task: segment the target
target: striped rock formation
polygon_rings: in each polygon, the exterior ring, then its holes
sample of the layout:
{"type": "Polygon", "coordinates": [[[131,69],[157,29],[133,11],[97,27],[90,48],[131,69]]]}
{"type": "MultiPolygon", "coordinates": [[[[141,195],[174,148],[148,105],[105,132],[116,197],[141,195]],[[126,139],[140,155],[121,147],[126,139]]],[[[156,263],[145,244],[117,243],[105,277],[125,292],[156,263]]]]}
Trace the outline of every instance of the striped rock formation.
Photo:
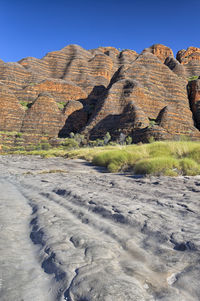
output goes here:
{"type": "Polygon", "coordinates": [[[198,76],[200,75],[200,48],[194,47],[190,47],[186,50],[183,50],[185,49],[178,51],[178,52],[176,57],[180,64],[184,66],[185,72],[187,76],[187,77],[198,76]]]}
{"type": "Polygon", "coordinates": [[[170,48],[160,44],[155,44],[150,47],[145,49],[144,49],[142,53],[144,53],[148,52],[153,54],[158,57],[161,61],[162,62],[164,63],[167,57],[172,56],[173,56],[173,53],[171,49],[170,48]]]}
{"type": "Polygon", "coordinates": [[[23,108],[20,104],[18,100],[12,92],[7,86],[7,85],[0,83],[0,131],[15,131],[19,132],[21,129],[22,123],[25,113],[23,108]]]}
{"type": "Polygon", "coordinates": [[[148,140],[152,135],[157,139],[176,139],[181,136],[186,135],[194,139],[200,139],[199,100],[199,83],[197,79],[200,74],[200,48],[190,47],[186,50],[180,50],[175,58],[171,49],[163,45],[157,44],[145,49],[139,54],[132,50],[125,49],[120,51],[112,47],[100,47],[96,49],[86,50],[77,45],[69,45],[58,51],[54,51],[47,54],[41,59],[29,57],[23,59],[16,63],[5,63],[0,60],[0,131],[14,131],[33,136],[44,135],[50,137],[67,137],[71,131],[82,133],[89,139],[101,138],[109,131],[113,139],[118,139],[121,133],[132,136],[135,142],[148,140]]]}
{"type": "Polygon", "coordinates": [[[28,103],[32,103],[38,96],[41,93],[45,92],[50,93],[53,98],[58,102],[62,102],[67,103],[67,101],[72,100],[76,100],[83,99],[87,98],[87,93],[85,92],[78,86],[72,82],[63,80],[50,78],[50,79],[43,80],[39,83],[33,83],[28,85],[22,89],[16,91],[15,93],[17,97],[20,101],[27,101],[28,103]]]}
{"type": "Polygon", "coordinates": [[[138,141],[139,128],[142,136],[144,134],[143,128],[148,127],[148,136],[150,131],[156,137],[169,139],[176,138],[181,135],[189,135],[195,139],[200,137],[199,132],[194,126],[192,115],[189,104],[186,87],[188,82],[173,72],[154,55],[145,50],[128,68],[120,68],[117,76],[113,79],[112,84],[106,91],[100,102],[99,102],[90,122],[84,130],[85,133],[91,131],[91,138],[96,138],[102,131],[103,135],[107,129],[116,136],[116,130],[123,131],[126,135],[137,136],[138,141]]]}
{"type": "Polygon", "coordinates": [[[188,94],[190,102],[190,105],[193,112],[195,124],[198,129],[200,130],[200,76],[199,79],[195,80],[189,82],[188,87],[188,94]]]}
{"type": "Polygon", "coordinates": [[[63,121],[63,117],[54,98],[46,93],[43,93],[39,95],[39,96],[33,103],[30,108],[26,111],[23,121],[21,130],[22,132],[47,135],[51,137],[57,135],[61,125],[62,125],[63,121]]]}

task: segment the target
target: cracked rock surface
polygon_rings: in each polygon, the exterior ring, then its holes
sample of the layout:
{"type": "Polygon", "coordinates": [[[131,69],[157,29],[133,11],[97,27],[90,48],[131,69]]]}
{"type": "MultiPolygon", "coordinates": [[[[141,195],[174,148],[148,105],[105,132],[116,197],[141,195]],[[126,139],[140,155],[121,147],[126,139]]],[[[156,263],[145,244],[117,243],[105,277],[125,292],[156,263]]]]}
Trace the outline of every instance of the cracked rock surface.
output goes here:
{"type": "Polygon", "coordinates": [[[38,157],[0,156],[0,301],[7,301],[50,301],[57,300],[80,301],[129,301],[200,301],[199,281],[200,277],[200,177],[135,177],[131,175],[110,174],[81,160],[68,160],[61,158],[42,159],[38,157]]]}

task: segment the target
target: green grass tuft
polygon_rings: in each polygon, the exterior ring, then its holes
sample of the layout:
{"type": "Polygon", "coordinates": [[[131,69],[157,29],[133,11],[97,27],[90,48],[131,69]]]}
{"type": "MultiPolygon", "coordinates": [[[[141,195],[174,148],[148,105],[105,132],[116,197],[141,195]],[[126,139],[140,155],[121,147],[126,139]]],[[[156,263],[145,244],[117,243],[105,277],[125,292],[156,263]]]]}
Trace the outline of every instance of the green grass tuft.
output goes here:
{"type": "Polygon", "coordinates": [[[111,150],[113,151],[104,152],[99,154],[95,156],[94,157],[92,161],[95,165],[107,167],[110,172],[117,172],[125,169],[129,167],[127,166],[132,166],[136,160],[137,161],[140,157],[141,156],[137,153],[131,153],[125,150],[111,150]]]}
{"type": "Polygon", "coordinates": [[[195,161],[200,164],[200,144],[199,147],[195,147],[195,148],[187,152],[185,155],[187,157],[194,160],[195,161]]]}
{"type": "MultiPolygon", "coordinates": [[[[128,171],[137,174],[146,174],[170,176],[187,175],[200,175],[200,142],[184,141],[164,141],[154,142],[150,144],[130,145],[110,145],[98,147],[84,147],[76,148],[79,146],[74,143],[74,138],[66,138],[60,147],[48,149],[49,145],[45,142],[39,144],[39,149],[30,151],[16,150],[11,153],[26,155],[39,155],[42,157],[54,157],[61,156],[67,158],[77,158],[84,159],[91,162],[95,165],[106,167],[110,173],[111,172],[128,171]]],[[[1,146],[5,153],[9,153],[7,149],[4,150],[4,146],[1,146]]]]}
{"type": "Polygon", "coordinates": [[[142,174],[163,175],[167,176],[190,175],[196,175],[200,174],[200,142],[182,141],[162,141],[149,144],[135,145],[125,146],[106,151],[105,147],[101,149],[101,152],[96,152],[92,157],[93,164],[106,167],[109,172],[128,171],[132,171],[136,174],[142,174]]]}
{"type": "Polygon", "coordinates": [[[179,169],[183,176],[184,175],[192,176],[200,174],[200,165],[192,159],[190,158],[184,158],[179,160],[179,169]]]}
{"type": "Polygon", "coordinates": [[[193,81],[198,79],[198,76],[191,76],[193,77],[189,77],[188,80],[189,81],[193,81]]]}
{"type": "Polygon", "coordinates": [[[173,152],[169,145],[165,145],[167,144],[163,142],[156,142],[149,144],[147,148],[148,148],[149,156],[151,157],[155,157],[168,156],[172,155],[173,152]]]}
{"type": "Polygon", "coordinates": [[[165,156],[166,157],[161,157],[153,158],[143,159],[136,163],[134,169],[135,174],[143,174],[162,175],[167,175],[175,169],[177,169],[179,166],[178,160],[174,158],[165,156]]]}

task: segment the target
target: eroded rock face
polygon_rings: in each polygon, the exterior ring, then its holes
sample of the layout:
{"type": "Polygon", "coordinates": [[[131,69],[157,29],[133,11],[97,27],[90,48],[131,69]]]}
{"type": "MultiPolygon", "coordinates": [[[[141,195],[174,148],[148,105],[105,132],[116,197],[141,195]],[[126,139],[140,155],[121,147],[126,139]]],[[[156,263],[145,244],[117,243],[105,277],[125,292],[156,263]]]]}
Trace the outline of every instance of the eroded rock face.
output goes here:
{"type": "Polygon", "coordinates": [[[173,54],[172,50],[168,47],[165,46],[161,44],[155,44],[150,47],[143,50],[143,54],[144,53],[148,52],[154,54],[156,56],[164,63],[165,59],[170,56],[173,56],[173,54]]]}
{"type": "Polygon", "coordinates": [[[191,47],[187,48],[187,50],[183,50],[185,49],[178,51],[178,52],[176,57],[179,62],[183,64],[187,64],[189,61],[194,60],[200,60],[200,48],[194,47],[191,47]]]}
{"type": "Polygon", "coordinates": [[[59,137],[64,137],[68,136],[71,132],[76,133],[80,131],[85,125],[86,124],[88,119],[88,115],[83,108],[83,106],[81,102],[77,101],[69,101],[65,107],[63,111],[64,119],[66,120],[65,123],[59,132],[59,137]]]}
{"type": "Polygon", "coordinates": [[[31,72],[30,72],[17,63],[2,63],[1,61],[0,66],[0,81],[10,89],[14,91],[13,92],[17,90],[22,88],[27,85],[32,81],[32,76],[31,72]]]}
{"type": "Polygon", "coordinates": [[[37,134],[41,134],[46,135],[50,137],[57,136],[60,129],[61,125],[64,122],[62,114],[58,107],[57,103],[56,102],[50,95],[46,94],[41,94],[27,111],[24,118],[22,128],[22,132],[37,134]]]}
{"type": "Polygon", "coordinates": [[[149,130],[155,136],[158,131],[160,136],[162,132],[165,137],[165,132],[167,132],[168,139],[183,135],[199,136],[199,132],[195,128],[193,124],[192,114],[189,107],[186,86],[186,81],[176,75],[157,58],[150,53],[146,52],[140,55],[132,64],[129,68],[120,70],[113,83],[104,95],[98,105],[85,131],[91,131],[91,137],[95,138],[100,135],[103,136],[107,129],[116,136],[116,129],[130,135],[134,136],[134,132],[144,128],[149,126],[149,130]],[[152,127],[149,121],[154,120],[156,125],[156,120],[160,113],[167,106],[167,114],[160,124],[156,127],[152,127]]]}
{"type": "Polygon", "coordinates": [[[167,57],[164,63],[167,66],[177,75],[187,80],[187,76],[185,68],[179,61],[172,56],[168,56],[170,57],[167,57]]]}
{"type": "Polygon", "coordinates": [[[58,51],[54,51],[47,54],[41,59],[29,57],[23,59],[16,63],[5,63],[0,60],[0,82],[5,91],[1,93],[1,130],[20,131],[34,135],[43,135],[67,137],[71,131],[84,133],[89,139],[102,138],[106,132],[110,132],[113,139],[118,139],[121,133],[135,137],[135,141],[143,141],[152,135],[158,139],[169,139],[176,138],[182,135],[188,135],[194,139],[200,139],[199,124],[199,86],[198,81],[188,84],[188,78],[200,76],[200,48],[190,47],[186,50],[180,50],[175,59],[170,48],[156,43],[139,54],[133,50],[125,49],[120,51],[112,47],[100,47],[96,49],[86,50],[77,45],[69,45],[58,51]]]}
{"type": "Polygon", "coordinates": [[[80,87],[76,85],[72,82],[58,79],[48,79],[38,83],[34,83],[27,86],[23,89],[20,90],[16,92],[17,98],[21,101],[33,102],[38,96],[41,93],[47,92],[48,93],[58,102],[62,102],[67,103],[67,101],[72,100],[76,100],[83,99],[87,98],[87,93],[83,91],[80,87]]]}
{"type": "Polygon", "coordinates": [[[200,77],[198,80],[194,80],[189,82],[188,87],[188,92],[191,108],[194,115],[194,119],[196,124],[196,126],[200,131],[200,77]]]}
{"type": "Polygon", "coordinates": [[[102,136],[109,132],[116,137],[119,136],[120,132],[122,131],[127,135],[132,133],[133,129],[138,128],[146,127],[149,123],[148,119],[137,102],[137,98],[141,98],[146,99],[142,89],[137,82],[130,79],[121,79],[113,84],[104,94],[101,100],[98,104],[88,124],[83,133],[89,132],[92,139],[102,136]]]}
{"type": "Polygon", "coordinates": [[[194,47],[190,47],[186,49],[188,50],[182,50],[178,51],[176,58],[184,67],[187,78],[189,78],[193,76],[199,76],[200,74],[200,48],[194,47]]]}
{"type": "MultiPolygon", "coordinates": [[[[115,69],[113,71],[113,60],[106,54],[100,49],[98,52],[97,50],[92,53],[88,51],[77,45],[69,45],[59,51],[50,52],[44,57],[40,60],[32,58],[26,58],[18,62],[27,69],[36,74],[38,73],[38,81],[42,77],[48,77],[66,80],[71,81],[76,84],[83,89],[89,94],[92,90],[94,86],[102,84],[107,85],[115,69]]],[[[105,52],[109,50],[105,50],[105,52]]]]}
{"type": "Polygon", "coordinates": [[[6,85],[0,83],[0,130],[3,131],[14,131],[18,132],[21,130],[22,122],[25,112],[23,108],[20,104],[18,100],[12,92],[6,85]]]}

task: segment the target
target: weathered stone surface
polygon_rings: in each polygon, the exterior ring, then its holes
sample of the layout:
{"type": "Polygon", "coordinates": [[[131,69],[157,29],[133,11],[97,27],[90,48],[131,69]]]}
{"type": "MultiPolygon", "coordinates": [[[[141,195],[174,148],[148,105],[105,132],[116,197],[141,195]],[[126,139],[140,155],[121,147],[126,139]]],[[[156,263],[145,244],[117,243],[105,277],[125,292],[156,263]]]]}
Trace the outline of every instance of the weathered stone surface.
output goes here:
{"type": "Polygon", "coordinates": [[[124,64],[125,66],[133,63],[138,56],[139,54],[136,52],[132,50],[124,49],[126,50],[122,50],[118,56],[119,65],[123,66],[124,64]]]}
{"type": "Polygon", "coordinates": [[[21,88],[26,85],[32,81],[32,74],[29,72],[19,64],[17,63],[2,63],[1,61],[0,66],[0,81],[10,89],[14,91],[21,88]]]}
{"type": "Polygon", "coordinates": [[[66,120],[65,124],[64,125],[59,132],[58,136],[62,138],[62,137],[66,137],[70,135],[69,134],[73,132],[74,133],[80,132],[81,130],[85,125],[87,123],[88,117],[87,113],[82,109],[80,110],[74,111],[66,120]]]}
{"type": "Polygon", "coordinates": [[[50,95],[46,94],[41,94],[35,101],[32,105],[26,112],[23,122],[22,128],[22,132],[30,133],[35,134],[42,134],[51,137],[58,135],[58,133],[61,127],[64,122],[62,114],[58,107],[57,103],[56,102],[50,95]]]}
{"type": "Polygon", "coordinates": [[[114,139],[119,138],[120,134],[131,135],[135,141],[146,141],[152,135],[159,139],[167,139],[176,138],[182,135],[188,135],[193,139],[200,139],[199,110],[199,92],[198,81],[187,84],[190,77],[200,75],[200,48],[190,47],[186,50],[179,51],[175,60],[171,48],[156,43],[139,54],[132,50],[125,49],[120,51],[112,47],[100,47],[96,49],[86,50],[77,45],[69,45],[58,51],[50,52],[41,59],[29,57],[21,60],[17,63],[5,63],[0,60],[0,82],[5,94],[1,93],[0,116],[1,129],[12,131],[22,131],[27,134],[38,135],[60,136],[65,137],[71,132],[81,132],[92,139],[103,136],[109,131],[114,139]],[[7,121],[6,116],[11,116],[7,121]]]}
{"type": "Polygon", "coordinates": [[[178,51],[178,52],[176,57],[179,62],[184,66],[186,75],[187,75],[187,78],[194,76],[199,76],[200,74],[200,48],[194,47],[190,47],[186,50],[183,50],[185,49],[178,51]]]}
{"type": "Polygon", "coordinates": [[[13,93],[9,90],[7,86],[1,83],[0,84],[0,130],[3,131],[15,131],[17,132],[21,130],[22,122],[25,113],[22,106],[19,103],[17,99],[13,93]]]}
{"type": "Polygon", "coordinates": [[[200,192],[199,177],[134,177],[117,174],[106,174],[79,160],[67,160],[63,158],[54,158],[42,159],[37,156],[31,157],[15,156],[0,156],[0,164],[1,176],[0,184],[1,224],[1,243],[0,256],[1,264],[4,268],[2,272],[3,286],[1,293],[1,301],[53,301],[57,300],[92,301],[199,301],[200,289],[199,285],[200,273],[200,224],[199,198],[200,192]],[[33,213],[29,204],[34,208],[33,213]]]}
{"type": "Polygon", "coordinates": [[[121,79],[112,85],[104,94],[101,101],[97,105],[93,114],[90,119],[89,123],[82,133],[90,132],[90,138],[94,139],[100,136],[104,136],[108,130],[115,137],[119,136],[121,131],[125,132],[127,135],[131,133],[134,128],[140,128],[148,126],[149,122],[142,109],[138,106],[137,101],[137,97],[146,98],[142,90],[135,81],[128,79],[121,79]]]}
{"type": "Polygon", "coordinates": [[[150,47],[143,50],[143,54],[144,53],[148,52],[154,54],[156,56],[164,63],[165,59],[169,56],[173,56],[173,53],[171,49],[170,48],[165,46],[161,44],[155,44],[150,47]]]}
{"type": "MultiPolygon", "coordinates": [[[[195,128],[193,124],[192,114],[189,107],[186,86],[187,82],[176,75],[157,58],[150,53],[146,52],[140,55],[132,64],[128,69],[121,68],[115,78],[114,82],[105,94],[103,99],[98,105],[89,123],[84,132],[91,131],[91,137],[103,136],[108,129],[115,135],[115,129],[121,130],[126,123],[126,128],[125,133],[134,135],[134,131],[148,126],[149,124],[148,120],[156,120],[161,110],[167,106],[167,121],[161,123],[157,131],[162,132],[167,132],[171,138],[181,135],[188,135],[196,137],[200,137],[199,133],[195,128]],[[135,118],[129,116],[129,127],[124,119],[126,108],[129,102],[138,109],[140,119],[137,115],[137,123],[135,123],[135,118]]],[[[154,133],[156,129],[148,129],[154,133]]]]}
{"type": "Polygon", "coordinates": [[[179,62],[183,64],[187,64],[189,61],[196,60],[200,61],[200,48],[194,47],[190,47],[188,48],[186,49],[188,50],[182,50],[178,51],[177,55],[176,57],[179,62]]]}
{"type": "Polygon", "coordinates": [[[69,101],[66,105],[63,111],[63,115],[65,116],[65,120],[66,120],[64,125],[60,131],[59,133],[59,137],[64,137],[68,136],[71,132],[75,133],[79,131],[84,127],[87,122],[88,118],[88,115],[83,108],[83,104],[81,102],[77,101],[69,101]]]}
{"type": "Polygon", "coordinates": [[[79,87],[72,82],[67,81],[58,79],[46,79],[48,80],[43,80],[42,82],[30,85],[29,85],[23,89],[19,90],[16,91],[16,95],[20,101],[23,101],[32,102],[37,98],[40,93],[47,92],[58,102],[63,102],[67,103],[70,100],[74,100],[83,99],[87,98],[87,94],[79,87]]]}
{"type": "Polygon", "coordinates": [[[177,135],[190,135],[192,130],[196,138],[196,130],[193,125],[192,114],[189,107],[186,86],[187,82],[183,79],[179,77],[163,64],[153,55],[149,53],[142,53],[132,65],[131,67],[126,70],[124,76],[131,78],[139,82],[141,86],[143,86],[147,101],[143,100],[142,98],[138,98],[137,102],[148,117],[150,119],[156,119],[160,111],[167,105],[170,113],[168,116],[170,127],[169,132],[172,136],[177,135]]]}
{"type": "Polygon", "coordinates": [[[195,124],[196,122],[196,126],[200,131],[200,77],[198,80],[190,81],[188,85],[188,94],[190,102],[190,105],[194,116],[195,124]]]}
{"type": "Polygon", "coordinates": [[[68,101],[68,102],[65,107],[63,111],[63,113],[67,116],[69,116],[76,111],[83,109],[83,106],[81,102],[77,101],[68,101]]]}
{"type": "Polygon", "coordinates": [[[164,63],[167,66],[177,75],[187,80],[187,72],[184,66],[176,59],[172,56],[168,56],[170,57],[167,57],[164,63]]]}
{"type": "Polygon", "coordinates": [[[40,60],[32,58],[26,58],[18,62],[22,65],[27,69],[35,74],[39,73],[38,74],[38,79],[46,77],[68,80],[73,82],[83,89],[89,94],[94,86],[102,84],[107,85],[112,75],[115,70],[112,69],[113,65],[112,59],[101,50],[92,52],[88,51],[77,45],[70,45],[58,51],[50,52],[40,60]]]}

